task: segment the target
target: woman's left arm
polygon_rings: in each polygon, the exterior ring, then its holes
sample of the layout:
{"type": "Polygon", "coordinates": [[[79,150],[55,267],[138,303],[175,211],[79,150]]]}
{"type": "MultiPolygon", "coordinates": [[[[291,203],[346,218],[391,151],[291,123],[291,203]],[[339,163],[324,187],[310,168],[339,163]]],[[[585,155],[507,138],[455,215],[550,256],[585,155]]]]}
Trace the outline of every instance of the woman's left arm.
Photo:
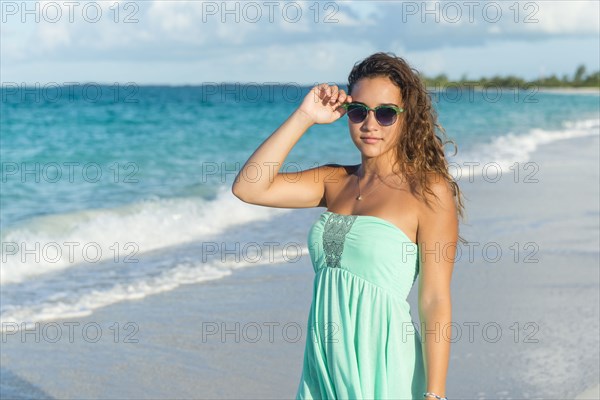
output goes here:
{"type": "Polygon", "coordinates": [[[449,362],[452,314],[450,287],[458,237],[458,218],[452,188],[446,180],[440,177],[434,179],[431,188],[438,198],[432,197],[428,205],[423,205],[422,209],[419,214],[418,237],[420,267],[419,276],[419,288],[418,299],[421,324],[421,336],[423,347],[424,366],[426,375],[426,391],[434,393],[442,397],[446,396],[446,379],[449,362]]]}

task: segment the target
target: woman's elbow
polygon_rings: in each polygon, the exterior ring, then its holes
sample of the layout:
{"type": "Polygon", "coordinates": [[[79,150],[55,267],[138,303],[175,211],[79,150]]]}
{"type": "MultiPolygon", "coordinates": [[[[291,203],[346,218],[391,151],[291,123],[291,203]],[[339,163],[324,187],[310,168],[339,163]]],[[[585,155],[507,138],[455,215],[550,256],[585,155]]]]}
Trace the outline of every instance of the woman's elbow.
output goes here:
{"type": "Polygon", "coordinates": [[[430,296],[424,296],[419,299],[419,308],[423,310],[429,310],[433,309],[437,310],[442,309],[442,310],[451,309],[452,305],[451,299],[450,295],[442,296],[444,295],[434,295],[430,296]]]}

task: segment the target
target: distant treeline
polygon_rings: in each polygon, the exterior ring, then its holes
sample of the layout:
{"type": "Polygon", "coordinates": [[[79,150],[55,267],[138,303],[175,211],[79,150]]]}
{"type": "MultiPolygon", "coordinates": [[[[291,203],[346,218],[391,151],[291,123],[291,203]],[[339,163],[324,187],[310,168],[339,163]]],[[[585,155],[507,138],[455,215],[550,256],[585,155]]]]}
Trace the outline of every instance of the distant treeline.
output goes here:
{"type": "Polygon", "coordinates": [[[566,73],[560,78],[555,75],[534,80],[528,81],[514,75],[502,76],[497,75],[490,78],[483,77],[477,80],[469,79],[465,75],[459,80],[450,81],[445,73],[432,78],[422,75],[421,78],[426,82],[427,86],[442,86],[450,84],[470,86],[479,86],[490,85],[504,87],[521,87],[526,86],[549,87],[600,87],[600,70],[586,75],[586,67],[583,65],[579,65],[571,78],[566,73]]]}

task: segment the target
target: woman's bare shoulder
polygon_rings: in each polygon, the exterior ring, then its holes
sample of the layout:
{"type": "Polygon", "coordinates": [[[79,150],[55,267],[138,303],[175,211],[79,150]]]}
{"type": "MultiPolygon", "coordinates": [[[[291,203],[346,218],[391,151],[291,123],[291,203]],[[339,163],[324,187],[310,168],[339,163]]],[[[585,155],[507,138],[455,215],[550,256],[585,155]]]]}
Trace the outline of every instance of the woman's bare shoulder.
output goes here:
{"type": "MultiPolygon", "coordinates": [[[[423,195],[430,201],[431,201],[444,209],[454,203],[454,189],[451,183],[441,174],[437,172],[427,172],[427,184],[430,191],[423,191],[423,195]]],[[[431,204],[427,201],[422,204],[424,208],[431,210],[431,204]]]]}

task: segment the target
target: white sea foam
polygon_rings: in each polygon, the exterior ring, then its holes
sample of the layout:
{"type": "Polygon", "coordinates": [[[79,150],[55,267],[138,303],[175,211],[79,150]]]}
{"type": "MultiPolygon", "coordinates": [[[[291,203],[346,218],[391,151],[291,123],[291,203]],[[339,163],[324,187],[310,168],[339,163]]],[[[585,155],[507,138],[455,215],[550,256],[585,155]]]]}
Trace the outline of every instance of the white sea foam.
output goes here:
{"type": "MultiPolygon", "coordinates": [[[[150,295],[173,290],[181,285],[197,283],[205,281],[218,279],[228,276],[236,269],[284,263],[290,261],[281,253],[269,254],[265,253],[261,255],[259,259],[250,261],[244,259],[225,262],[204,263],[198,260],[193,262],[185,261],[154,276],[146,276],[124,283],[115,283],[104,289],[86,289],[76,293],[52,288],[58,291],[39,302],[22,305],[4,305],[0,317],[1,331],[16,330],[21,329],[23,323],[28,329],[38,322],[68,318],[76,318],[88,316],[96,309],[123,301],[141,299],[150,295]]],[[[308,254],[308,248],[304,247],[292,258],[297,259],[302,256],[308,254]]]]}
{"type": "Polygon", "coordinates": [[[590,136],[600,136],[600,118],[575,121],[566,121],[562,129],[552,130],[547,130],[535,128],[521,134],[510,132],[494,139],[489,143],[480,145],[462,155],[458,155],[452,159],[451,172],[455,179],[464,180],[472,177],[491,176],[494,180],[496,172],[507,173],[517,163],[524,163],[531,160],[531,155],[542,145],[561,140],[590,136]]]}
{"type": "Polygon", "coordinates": [[[278,214],[289,212],[285,209],[252,206],[241,201],[232,194],[229,187],[222,187],[214,200],[208,201],[198,197],[178,198],[154,198],[116,208],[88,210],[35,218],[15,228],[5,229],[2,233],[2,244],[0,274],[1,285],[22,282],[33,277],[71,267],[83,262],[96,263],[113,258],[118,255],[120,260],[127,256],[135,258],[146,252],[214,236],[234,225],[269,219],[278,214]]]}
{"type": "MultiPolygon", "coordinates": [[[[214,200],[209,201],[196,197],[166,199],[154,198],[117,208],[84,211],[38,218],[3,232],[1,279],[2,285],[15,285],[10,290],[36,292],[36,296],[20,298],[13,293],[4,296],[0,318],[3,331],[11,322],[19,325],[64,318],[88,317],[94,310],[119,302],[143,298],[150,295],[173,290],[181,285],[219,279],[230,275],[235,269],[265,265],[266,261],[250,262],[246,260],[226,262],[201,261],[191,256],[189,262],[171,258],[167,253],[161,259],[168,267],[144,265],[144,269],[111,269],[109,260],[116,254],[111,247],[117,242],[121,258],[132,252],[123,246],[132,241],[139,249],[135,256],[154,250],[169,251],[170,247],[214,237],[235,225],[268,220],[290,210],[249,205],[234,197],[228,187],[223,187],[214,200]],[[49,243],[57,243],[63,255],[55,262],[37,262],[34,254],[25,254],[25,261],[21,259],[23,242],[29,251],[38,242],[42,248],[49,243]],[[87,243],[96,244],[102,251],[101,261],[106,259],[109,271],[90,268],[90,263],[85,263],[81,249],[87,243]],[[49,272],[63,270],[60,275],[40,283],[42,276],[49,272]],[[15,242],[20,247],[14,256],[8,253],[6,245],[15,242]],[[64,243],[80,243],[73,253],[73,259],[69,259],[69,249],[64,243]],[[77,277],[67,276],[70,271],[78,272],[77,277]],[[109,275],[100,277],[102,270],[109,275]]],[[[515,162],[527,162],[538,146],[559,140],[600,134],[600,118],[566,123],[562,129],[554,130],[533,129],[522,135],[510,133],[476,149],[461,160],[476,160],[482,163],[494,161],[505,171],[515,162]]],[[[302,248],[302,254],[306,254],[308,249],[302,248]]],[[[473,172],[482,173],[476,167],[473,172]]],[[[90,250],[90,258],[96,254],[90,250]]]]}

